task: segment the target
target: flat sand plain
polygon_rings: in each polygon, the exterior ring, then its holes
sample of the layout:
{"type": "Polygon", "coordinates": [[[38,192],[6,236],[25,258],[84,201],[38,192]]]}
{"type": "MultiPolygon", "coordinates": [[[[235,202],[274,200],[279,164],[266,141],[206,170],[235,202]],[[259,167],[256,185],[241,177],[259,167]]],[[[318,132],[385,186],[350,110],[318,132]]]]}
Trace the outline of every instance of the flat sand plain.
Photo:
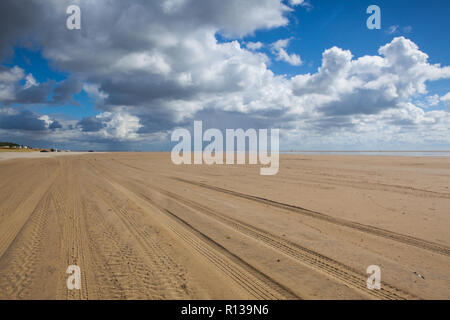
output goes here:
{"type": "Polygon", "coordinates": [[[28,151],[11,151],[7,150],[7,151],[2,150],[2,152],[0,152],[0,161],[5,160],[16,159],[45,158],[49,158],[57,156],[74,155],[79,155],[88,153],[86,152],[50,152],[28,151]]]}
{"type": "Polygon", "coordinates": [[[169,153],[93,153],[29,159],[12,159],[0,161],[0,299],[450,299],[450,158],[376,156],[282,155],[279,174],[275,176],[259,176],[259,166],[177,166],[172,164],[169,153]],[[78,265],[81,271],[81,290],[68,290],[66,269],[69,265],[78,265]],[[381,268],[381,290],[368,290],[366,268],[375,264],[381,268]]]}

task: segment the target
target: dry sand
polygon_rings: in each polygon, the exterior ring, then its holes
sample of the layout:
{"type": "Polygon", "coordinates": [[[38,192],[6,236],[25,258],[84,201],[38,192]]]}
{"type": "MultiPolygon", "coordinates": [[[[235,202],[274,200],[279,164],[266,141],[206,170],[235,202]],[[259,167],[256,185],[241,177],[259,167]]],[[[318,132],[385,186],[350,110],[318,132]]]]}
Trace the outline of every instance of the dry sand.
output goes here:
{"type": "Polygon", "coordinates": [[[5,160],[0,163],[0,299],[418,299],[450,299],[450,159],[402,157],[282,155],[280,173],[275,176],[259,176],[259,166],[174,166],[168,153],[96,153],[61,157],[5,160]],[[382,290],[366,289],[366,267],[377,264],[381,268],[382,290]],[[68,265],[78,265],[81,269],[81,290],[67,290],[68,265]]]}

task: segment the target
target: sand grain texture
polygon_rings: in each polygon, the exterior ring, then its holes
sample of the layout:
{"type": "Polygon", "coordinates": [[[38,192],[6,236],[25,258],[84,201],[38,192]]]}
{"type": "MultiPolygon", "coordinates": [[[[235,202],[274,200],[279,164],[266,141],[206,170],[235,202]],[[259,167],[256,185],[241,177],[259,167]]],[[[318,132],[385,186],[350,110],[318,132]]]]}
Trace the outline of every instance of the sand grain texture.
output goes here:
{"type": "Polygon", "coordinates": [[[168,153],[93,153],[28,159],[8,159],[0,162],[0,299],[450,299],[450,234],[450,160],[443,158],[352,156],[282,155],[280,173],[274,177],[260,176],[258,166],[174,166],[168,153]],[[377,264],[382,270],[382,290],[366,289],[366,267],[377,264]],[[66,269],[71,264],[81,268],[81,290],[68,290],[66,269]]]}

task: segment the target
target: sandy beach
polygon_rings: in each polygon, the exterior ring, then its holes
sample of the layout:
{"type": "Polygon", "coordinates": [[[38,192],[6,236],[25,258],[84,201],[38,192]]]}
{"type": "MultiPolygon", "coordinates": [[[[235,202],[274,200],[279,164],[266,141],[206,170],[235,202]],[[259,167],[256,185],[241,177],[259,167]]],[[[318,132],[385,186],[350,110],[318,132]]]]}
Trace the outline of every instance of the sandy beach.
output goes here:
{"type": "Polygon", "coordinates": [[[169,153],[104,153],[72,154],[65,156],[35,155],[30,159],[20,154],[0,162],[0,299],[450,299],[450,162],[449,158],[339,155],[281,155],[279,174],[272,176],[259,176],[259,166],[244,165],[194,166],[172,164],[169,153]],[[375,264],[381,268],[381,290],[368,290],[366,268],[375,264]],[[81,273],[81,290],[67,290],[68,265],[80,266],[81,273]]]}
{"type": "Polygon", "coordinates": [[[4,160],[19,159],[25,159],[46,158],[51,158],[56,156],[79,155],[88,153],[86,152],[40,152],[32,151],[30,152],[0,152],[0,161],[4,160]]]}

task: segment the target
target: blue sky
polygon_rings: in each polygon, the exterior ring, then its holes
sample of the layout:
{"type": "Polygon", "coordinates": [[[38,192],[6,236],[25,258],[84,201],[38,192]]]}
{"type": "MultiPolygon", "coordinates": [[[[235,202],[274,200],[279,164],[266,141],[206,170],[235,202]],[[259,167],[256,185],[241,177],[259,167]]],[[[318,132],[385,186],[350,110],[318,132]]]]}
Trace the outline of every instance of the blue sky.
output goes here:
{"type": "Polygon", "coordinates": [[[227,2],[195,0],[148,2],[136,0],[127,8],[118,1],[100,1],[94,10],[87,1],[76,1],[82,12],[82,30],[67,30],[65,9],[72,2],[30,0],[27,10],[8,0],[0,5],[2,22],[0,40],[0,139],[38,146],[55,146],[68,149],[165,150],[170,149],[170,132],[177,127],[191,127],[194,120],[206,120],[223,129],[236,122],[245,128],[281,127],[284,134],[282,148],[300,150],[365,149],[450,149],[449,132],[450,76],[450,41],[448,41],[450,1],[390,1],[334,0],[282,1],[276,0],[227,2]],[[367,7],[374,4],[381,8],[381,30],[370,30],[366,27],[367,7]],[[407,70],[417,70],[416,76],[406,76],[407,70]],[[249,43],[261,43],[252,49],[249,43]],[[337,70],[327,71],[326,64],[337,70]],[[368,74],[361,65],[367,65],[368,74]]]}
{"type": "MultiPolygon", "coordinates": [[[[65,80],[70,77],[70,72],[62,70],[51,66],[51,62],[43,57],[39,49],[32,50],[22,47],[14,47],[14,55],[4,61],[3,65],[7,67],[19,66],[21,68],[27,73],[31,73],[37,81],[41,83],[51,81],[59,82],[65,80]]],[[[34,106],[41,112],[45,114],[56,114],[69,117],[76,119],[81,119],[87,116],[94,116],[100,112],[94,108],[94,102],[83,90],[73,95],[74,103],[70,103],[52,106],[49,106],[44,103],[38,106],[34,106]]],[[[51,96],[47,97],[50,101],[51,96]]],[[[23,79],[22,84],[25,82],[23,79]]]]}
{"type": "MultiPolygon", "coordinates": [[[[450,66],[450,41],[444,38],[438,39],[435,35],[444,35],[450,31],[450,20],[447,15],[450,10],[450,2],[445,0],[424,2],[416,0],[407,1],[403,0],[378,1],[364,0],[322,0],[320,1],[310,1],[312,8],[306,11],[304,7],[296,7],[291,16],[292,22],[287,26],[268,31],[264,30],[255,32],[255,36],[248,36],[243,40],[271,43],[281,38],[293,38],[289,46],[290,51],[300,54],[305,64],[299,67],[294,67],[286,63],[274,61],[271,68],[275,73],[294,75],[300,73],[314,72],[321,65],[321,56],[323,51],[334,46],[338,46],[344,49],[349,49],[357,57],[376,54],[379,47],[391,41],[393,37],[402,35],[410,39],[420,46],[420,48],[430,56],[430,62],[450,66]],[[381,10],[382,30],[369,30],[366,26],[366,20],[370,15],[366,13],[367,6],[377,4],[381,10]],[[389,29],[392,25],[399,28],[392,34],[389,29]],[[410,31],[406,28],[410,27],[410,31]]],[[[442,81],[442,84],[435,84],[435,89],[443,93],[450,88],[450,81],[442,81]]]]}

